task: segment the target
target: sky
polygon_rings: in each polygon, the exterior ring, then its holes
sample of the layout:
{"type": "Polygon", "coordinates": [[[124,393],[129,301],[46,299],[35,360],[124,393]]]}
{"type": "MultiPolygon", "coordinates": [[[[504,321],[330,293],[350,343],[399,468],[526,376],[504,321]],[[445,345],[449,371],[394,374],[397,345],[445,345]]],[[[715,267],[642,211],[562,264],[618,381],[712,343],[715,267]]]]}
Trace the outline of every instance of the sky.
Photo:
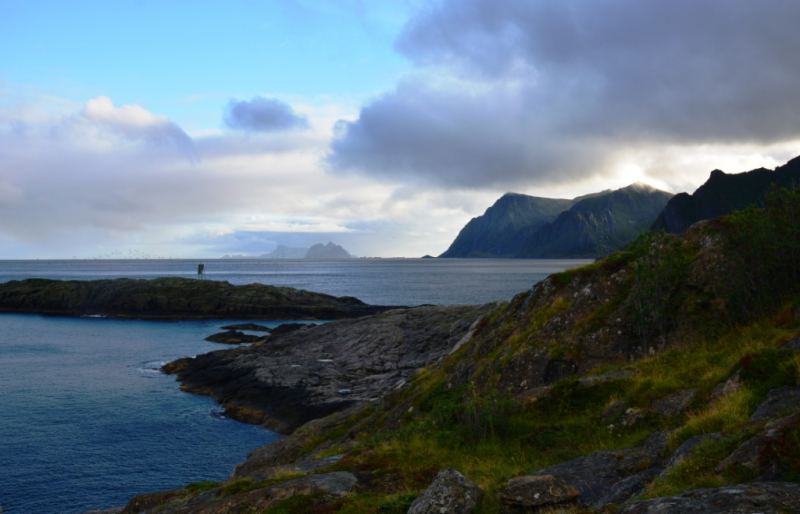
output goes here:
{"type": "Polygon", "coordinates": [[[0,3],[0,259],[129,257],[135,255],[182,258],[264,254],[281,244],[298,247],[333,241],[359,256],[379,257],[437,255],[445,251],[463,225],[509,191],[539,196],[567,198],[642,181],[673,193],[694,191],[717,168],[733,174],[759,167],[773,168],[800,154],[800,34],[793,25],[800,16],[800,3],[781,0],[386,0],[76,1],[4,0],[0,3]]]}

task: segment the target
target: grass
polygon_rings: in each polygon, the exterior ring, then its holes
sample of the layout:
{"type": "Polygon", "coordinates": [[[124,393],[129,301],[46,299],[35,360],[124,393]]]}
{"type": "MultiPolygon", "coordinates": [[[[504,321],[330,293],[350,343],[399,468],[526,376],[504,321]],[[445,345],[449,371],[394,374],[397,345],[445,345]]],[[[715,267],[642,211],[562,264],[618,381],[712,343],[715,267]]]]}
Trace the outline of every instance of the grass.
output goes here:
{"type": "Polygon", "coordinates": [[[266,480],[256,482],[250,477],[241,478],[226,483],[221,487],[217,493],[217,498],[223,498],[234,495],[246,493],[258,489],[264,488],[304,476],[305,474],[301,472],[287,472],[274,475],[266,480]]]}
{"type": "MultiPolygon", "coordinates": [[[[447,389],[442,369],[428,369],[417,376],[408,395],[417,395],[416,408],[399,429],[373,438],[351,453],[337,465],[339,469],[370,469],[397,476],[399,485],[390,494],[415,494],[424,490],[433,478],[430,471],[451,467],[458,469],[486,491],[477,513],[492,514],[503,511],[495,494],[512,477],[596,451],[638,446],[655,430],[675,430],[670,441],[673,450],[689,437],[717,431],[727,436],[723,442],[707,442],[672,472],[647,489],[646,497],[663,496],[698,487],[712,487],[740,481],[747,477],[716,475],[712,469],[750,434],[742,431],[756,406],[765,396],[768,389],[797,382],[800,357],[777,348],[799,332],[793,324],[766,319],[746,327],[731,328],[716,337],[699,336],[665,352],[622,367],[637,371],[632,377],[587,387],[580,386],[576,380],[565,379],[555,385],[550,396],[528,407],[510,406],[502,413],[502,430],[487,430],[474,437],[465,428],[464,410],[473,409],[472,418],[481,420],[481,411],[491,411],[502,399],[490,396],[470,405],[476,392],[468,387],[447,389]],[[601,411],[617,399],[646,412],[652,402],[676,391],[689,388],[697,389],[697,400],[689,412],[670,420],[648,415],[640,425],[613,432],[599,428],[601,411]],[[705,400],[716,385],[730,377],[742,364],[743,358],[750,368],[742,375],[743,387],[710,405],[705,400]]],[[[356,496],[343,504],[341,512],[379,512],[377,498],[356,496]]],[[[800,450],[799,430],[785,436],[787,448],[800,450]]],[[[559,313],[564,304],[552,309],[559,313]]]]}
{"type": "Polygon", "coordinates": [[[186,490],[194,493],[198,493],[214,489],[220,487],[221,484],[219,482],[211,481],[204,481],[200,482],[195,482],[188,484],[185,488],[186,490]]]}

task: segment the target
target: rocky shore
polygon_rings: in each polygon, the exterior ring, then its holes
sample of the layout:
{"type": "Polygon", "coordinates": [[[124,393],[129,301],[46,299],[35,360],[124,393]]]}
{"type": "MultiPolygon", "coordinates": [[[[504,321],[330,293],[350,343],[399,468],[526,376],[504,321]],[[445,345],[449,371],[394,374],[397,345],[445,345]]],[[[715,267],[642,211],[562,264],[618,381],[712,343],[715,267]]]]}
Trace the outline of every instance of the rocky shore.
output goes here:
{"type": "Polygon", "coordinates": [[[393,307],[367,305],[354,297],[339,297],[290,288],[256,284],[234,286],[227,282],[168,277],[148,280],[123,278],[111,280],[67,281],[43,279],[30,279],[0,283],[0,312],[29,313],[72,316],[98,315],[150,319],[233,318],[258,319],[338,319],[359,317],[385,311],[393,307]]]}
{"type": "Polygon", "coordinates": [[[409,309],[400,309],[352,320],[342,320],[316,326],[303,327],[288,333],[270,336],[265,342],[235,349],[218,351],[169,363],[164,368],[165,372],[176,374],[184,390],[195,393],[210,395],[225,407],[227,414],[242,421],[263,425],[280,433],[289,433],[307,421],[326,416],[364,402],[378,401],[389,392],[403,387],[413,373],[442,359],[463,339],[477,319],[489,310],[488,306],[426,306],[409,309]]]}

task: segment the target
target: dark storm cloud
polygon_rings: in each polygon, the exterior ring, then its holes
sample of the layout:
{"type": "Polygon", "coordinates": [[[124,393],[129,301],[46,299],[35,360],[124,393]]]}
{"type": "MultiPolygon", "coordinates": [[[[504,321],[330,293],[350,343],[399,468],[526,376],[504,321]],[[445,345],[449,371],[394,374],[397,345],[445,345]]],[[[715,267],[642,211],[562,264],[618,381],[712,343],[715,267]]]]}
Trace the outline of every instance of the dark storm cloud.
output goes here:
{"type": "Polygon", "coordinates": [[[400,180],[411,176],[434,182],[475,187],[490,184],[511,183],[562,182],[593,174],[623,149],[651,145],[768,144],[800,138],[800,52],[800,34],[794,23],[800,16],[800,3],[780,0],[606,0],[446,0],[411,20],[395,45],[419,67],[416,75],[364,108],[355,122],[341,122],[327,161],[334,171],[358,171],[400,180]]]}
{"type": "Polygon", "coordinates": [[[256,97],[249,101],[239,101],[231,100],[227,105],[224,121],[228,127],[239,130],[258,132],[276,132],[309,128],[308,120],[294,111],[290,105],[275,99],[260,97],[256,97]]]}

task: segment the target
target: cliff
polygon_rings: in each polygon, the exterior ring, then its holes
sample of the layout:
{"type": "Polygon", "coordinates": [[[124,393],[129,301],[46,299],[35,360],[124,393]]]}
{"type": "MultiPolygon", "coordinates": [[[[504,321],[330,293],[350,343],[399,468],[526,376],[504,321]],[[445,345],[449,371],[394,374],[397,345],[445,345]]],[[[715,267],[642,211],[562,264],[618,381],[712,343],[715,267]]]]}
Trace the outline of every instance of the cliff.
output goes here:
{"type": "Polygon", "coordinates": [[[692,194],[680,193],[672,198],[652,225],[651,230],[655,231],[664,230],[669,233],[679,234],[696,222],[730,214],[752,205],[763,206],[767,194],[774,185],[785,188],[793,188],[800,184],[800,157],[790,160],[786,165],[770,170],[762,168],[739,174],[727,174],[719,170],[712,171],[708,180],[692,194]]]}
{"type": "Polygon", "coordinates": [[[258,284],[235,286],[225,282],[170,277],[148,280],[125,279],[78,281],[65,281],[42,279],[32,279],[0,283],[0,312],[32,313],[69,316],[96,315],[143,318],[254,318],[277,319],[336,319],[357,317],[384,311],[391,307],[370,306],[353,297],[338,297],[296,289],[258,284]]]}

